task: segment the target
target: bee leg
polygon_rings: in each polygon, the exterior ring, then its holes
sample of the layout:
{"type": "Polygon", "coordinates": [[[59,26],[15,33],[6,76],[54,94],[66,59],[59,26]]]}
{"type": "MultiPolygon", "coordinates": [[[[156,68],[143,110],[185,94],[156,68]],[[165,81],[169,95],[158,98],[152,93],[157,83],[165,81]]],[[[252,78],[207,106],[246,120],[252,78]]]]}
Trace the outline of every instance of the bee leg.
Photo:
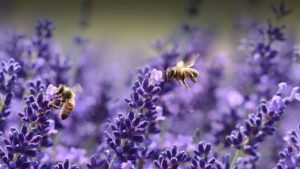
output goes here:
{"type": "Polygon", "coordinates": [[[172,80],[176,80],[179,84],[181,86],[182,88],[182,86],[179,80],[173,77],[172,76],[172,80]]]}
{"type": "Polygon", "coordinates": [[[184,83],[188,90],[189,89],[190,89],[186,82],[183,80],[182,82],[184,83]]]}
{"type": "Polygon", "coordinates": [[[62,107],[56,105],[52,103],[48,105],[50,108],[59,109],[62,107]]]}
{"type": "Polygon", "coordinates": [[[182,86],[179,80],[176,79],[176,80],[179,84],[181,86],[182,88],[182,86]]]}
{"type": "Polygon", "coordinates": [[[195,83],[197,82],[197,80],[191,72],[189,72],[189,76],[191,80],[195,83]]]}
{"type": "Polygon", "coordinates": [[[62,103],[61,105],[62,100],[55,100],[49,103],[51,104],[47,105],[51,108],[58,109],[62,108],[62,103]]]}
{"type": "Polygon", "coordinates": [[[187,89],[191,89],[189,87],[185,81],[185,76],[186,78],[185,73],[182,73],[182,79],[181,80],[183,83],[187,88],[187,89]]]}

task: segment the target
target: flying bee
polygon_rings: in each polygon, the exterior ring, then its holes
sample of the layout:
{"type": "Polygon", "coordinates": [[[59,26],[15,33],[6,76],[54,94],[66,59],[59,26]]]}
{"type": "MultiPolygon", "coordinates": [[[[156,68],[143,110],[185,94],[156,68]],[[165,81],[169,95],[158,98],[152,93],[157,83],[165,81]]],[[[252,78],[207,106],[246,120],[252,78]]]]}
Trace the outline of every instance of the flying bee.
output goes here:
{"type": "Polygon", "coordinates": [[[185,83],[185,78],[190,78],[195,84],[197,81],[196,77],[197,77],[199,73],[198,72],[196,69],[190,68],[194,65],[195,61],[195,59],[200,55],[194,55],[186,62],[180,61],[175,65],[177,66],[167,68],[166,72],[166,76],[167,80],[175,80],[181,85],[180,81],[182,81],[185,86],[189,89],[190,89],[186,82],[185,83]]]}
{"type": "MultiPolygon", "coordinates": [[[[51,104],[52,107],[56,109],[61,109],[60,114],[61,119],[64,120],[69,117],[75,105],[75,94],[74,90],[77,88],[72,88],[67,87],[64,85],[60,84],[55,93],[58,97],[57,98],[54,102],[54,104],[51,104]],[[58,103],[61,106],[57,106],[58,103]]],[[[80,86],[76,86],[79,91],[80,86]]]]}

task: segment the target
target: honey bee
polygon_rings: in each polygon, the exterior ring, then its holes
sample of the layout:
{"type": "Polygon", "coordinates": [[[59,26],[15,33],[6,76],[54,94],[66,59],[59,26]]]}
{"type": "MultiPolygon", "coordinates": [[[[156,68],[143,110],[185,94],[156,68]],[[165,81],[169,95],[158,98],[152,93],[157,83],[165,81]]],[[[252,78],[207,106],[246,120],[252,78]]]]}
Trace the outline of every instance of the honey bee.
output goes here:
{"type": "Polygon", "coordinates": [[[55,93],[58,97],[57,98],[51,106],[56,109],[61,109],[60,114],[61,119],[63,120],[67,119],[70,115],[75,105],[75,94],[74,89],[69,88],[64,85],[60,84],[55,93]],[[61,106],[57,106],[57,102],[59,105],[61,106]]]}
{"type": "Polygon", "coordinates": [[[199,73],[198,72],[196,69],[190,68],[194,65],[195,61],[195,59],[200,55],[194,55],[186,62],[180,61],[175,65],[177,66],[167,68],[166,72],[166,76],[167,80],[175,80],[182,86],[180,82],[181,80],[185,86],[189,89],[190,89],[186,82],[185,83],[185,78],[190,78],[195,84],[197,81],[196,77],[197,77],[199,73]]]}

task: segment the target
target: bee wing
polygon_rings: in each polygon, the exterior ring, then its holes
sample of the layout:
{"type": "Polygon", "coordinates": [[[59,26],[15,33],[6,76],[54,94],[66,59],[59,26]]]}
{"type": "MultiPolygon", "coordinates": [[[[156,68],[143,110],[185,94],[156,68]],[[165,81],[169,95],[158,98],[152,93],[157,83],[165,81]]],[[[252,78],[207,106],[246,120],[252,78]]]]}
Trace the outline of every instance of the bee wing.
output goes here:
{"type": "Polygon", "coordinates": [[[183,61],[179,61],[176,65],[176,67],[183,67],[184,66],[184,62],[183,61]]]}
{"type": "Polygon", "coordinates": [[[184,67],[188,68],[193,66],[195,64],[195,60],[201,55],[199,54],[193,54],[189,60],[188,60],[184,63],[184,67]]]}
{"type": "Polygon", "coordinates": [[[82,92],[82,88],[80,84],[76,84],[70,89],[76,94],[81,93],[82,92]]]}

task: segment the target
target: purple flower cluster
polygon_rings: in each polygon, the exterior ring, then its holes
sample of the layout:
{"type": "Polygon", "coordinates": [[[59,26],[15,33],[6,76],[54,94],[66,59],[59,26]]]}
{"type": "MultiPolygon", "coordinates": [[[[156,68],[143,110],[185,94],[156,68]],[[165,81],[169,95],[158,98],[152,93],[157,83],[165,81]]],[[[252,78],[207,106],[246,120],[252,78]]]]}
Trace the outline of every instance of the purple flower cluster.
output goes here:
{"type": "Polygon", "coordinates": [[[208,144],[201,142],[198,145],[198,149],[194,151],[194,156],[192,160],[192,164],[191,169],[203,168],[207,169],[208,168],[212,168],[215,162],[215,160],[214,158],[208,159],[208,156],[211,150],[211,144],[208,144]]]}
{"type": "Polygon", "coordinates": [[[113,139],[108,133],[106,141],[110,148],[114,150],[118,158],[119,159],[115,161],[125,162],[130,160],[131,161],[135,161],[138,157],[138,152],[143,150],[145,148],[144,147],[140,145],[144,140],[144,138],[143,134],[144,134],[146,130],[145,128],[149,125],[148,121],[144,120],[139,116],[135,117],[135,116],[133,112],[129,112],[127,117],[125,117],[121,114],[117,115],[119,116],[116,122],[116,125],[111,125],[112,132],[115,138],[113,139]]]}
{"type": "Polygon", "coordinates": [[[169,167],[173,169],[174,169],[178,168],[179,164],[188,161],[188,157],[186,153],[184,151],[178,152],[176,145],[175,145],[171,148],[173,149],[168,149],[162,152],[161,153],[158,159],[159,160],[154,160],[154,162],[155,166],[159,169],[168,169],[169,167]]]}
{"type": "Polygon", "coordinates": [[[104,169],[109,167],[108,161],[99,157],[99,155],[93,155],[90,160],[90,162],[91,163],[87,164],[87,168],[89,169],[93,169],[102,168],[104,169]]]}
{"type": "Polygon", "coordinates": [[[258,160],[258,151],[257,153],[258,143],[263,142],[266,138],[266,136],[274,135],[276,129],[275,124],[281,119],[283,115],[287,105],[294,100],[299,100],[299,93],[297,93],[298,87],[294,87],[289,97],[282,97],[282,93],[285,89],[287,87],[286,83],[280,83],[277,91],[270,101],[263,100],[259,106],[256,113],[249,114],[247,121],[246,119],[244,125],[238,126],[238,129],[232,131],[230,136],[226,137],[226,141],[237,149],[237,157],[241,151],[251,156],[256,160],[258,160]]]}
{"type": "Polygon", "coordinates": [[[287,144],[287,146],[284,150],[280,152],[280,159],[276,167],[276,169],[292,168],[296,168],[298,167],[300,163],[299,150],[299,140],[298,135],[296,131],[290,131],[284,138],[287,144]]]}
{"type": "Polygon", "coordinates": [[[78,169],[80,168],[76,165],[74,165],[70,166],[70,163],[68,159],[67,159],[62,163],[60,163],[54,166],[54,169],[78,169]]]}
{"type": "Polygon", "coordinates": [[[39,163],[33,158],[36,158],[39,150],[43,147],[48,147],[52,146],[52,142],[50,141],[49,136],[55,127],[51,127],[50,112],[52,108],[49,105],[49,100],[44,99],[44,93],[42,88],[39,94],[36,98],[32,95],[28,97],[25,102],[24,112],[17,113],[21,119],[22,125],[19,131],[15,128],[11,128],[7,138],[3,137],[3,143],[4,141],[6,151],[1,150],[1,158],[4,163],[10,168],[28,168],[31,166],[38,166],[39,163]]]}
{"type": "Polygon", "coordinates": [[[17,73],[19,72],[21,68],[18,62],[16,62],[12,59],[11,59],[7,62],[2,62],[1,64],[2,68],[0,74],[0,90],[1,94],[0,111],[0,132],[3,131],[4,131],[4,124],[3,120],[5,120],[4,118],[8,116],[11,112],[10,107],[11,101],[14,94],[16,83],[18,77],[17,73]]]}
{"type": "Polygon", "coordinates": [[[4,138],[5,148],[7,150],[6,154],[5,151],[1,150],[1,158],[4,163],[10,168],[29,168],[31,165],[36,166],[39,164],[35,161],[31,160],[32,157],[36,157],[37,153],[35,149],[35,148],[39,147],[39,142],[41,141],[42,137],[43,136],[37,135],[36,135],[32,132],[28,132],[27,128],[26,126],[22,126],[21,131],[17,131],[17,129],[13,128],[11,128],[11,130],[9,134],[9,139],[4,138]]]}
{"type": "Polygon", "coordinates": [[[156,124],[156,120],[158,116],[159,107],[157,106],[158,98],[159,100],[158,95],[161,90],[162,89],[158,86],[162,81],[162,75],[160,71],[155,70],[155,68],[151,73],[149,67],[144,68],[146,69],[139,69],[138,72],[138,80],[133,83],[131,97],[126,99],[125,100],[132,109],[136,110],[135,116],[136,116],[141,113],[142,118],[148,121],[150,125],[146,124],[148,133],[152,133],[154,134],[159,132],[160,131],[157,125],[156,124]]]}
{"type": "Polygon", "coordinates": [[[125,163],[130,161],[134,164],[136,164],[136,160],[140,158],[140,153],[145,153],[146,147],[142,145],[145,144],[145,138],[150,134],[155,134],[161,132],[157,125],[157,121],[159,108],[157,105],[158,99],[158,95],[161,90],[158,85],[162,82],[162,73],[154,69],[151,73],[149,67],[146,68],[138,70],[138,79],[133,83],[132,90],[130,94],[131,97],[124,99],[127,103],[131,110],[126,114],[128,115],[118,114],[117,120],[110,125],[111,130],[113,137],[109,134],[109,130],[106,134],[106,141],[109,147],[115,152],[115,156],[110,165],[114,168],[118,168],[125,163]]]}

